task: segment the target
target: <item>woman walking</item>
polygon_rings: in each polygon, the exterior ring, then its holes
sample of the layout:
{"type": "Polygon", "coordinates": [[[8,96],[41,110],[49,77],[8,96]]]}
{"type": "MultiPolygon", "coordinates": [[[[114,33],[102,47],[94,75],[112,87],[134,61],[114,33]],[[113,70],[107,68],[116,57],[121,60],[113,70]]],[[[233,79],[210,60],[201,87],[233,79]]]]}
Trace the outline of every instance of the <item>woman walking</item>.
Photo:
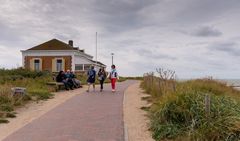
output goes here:
{"type": "Polygon", "coordinates": [[[119,80],[119,78],[118,74],[116,70],[116,66],[114,65],[112,65],[111,68],[112,69],[109,75],[110,81],[111,79],[112,92],[115,92],[116,90],[116,82],[118,78],[119,80]]]}
{"type": "Polygon", "coordinates": [[[100,68],[98,74],[98,79],[100,83],[100,92],[104,91],[103,90],[103,84],[106,78],[106,76],[107,76],[105,71],[104,68],[100,68]]]}

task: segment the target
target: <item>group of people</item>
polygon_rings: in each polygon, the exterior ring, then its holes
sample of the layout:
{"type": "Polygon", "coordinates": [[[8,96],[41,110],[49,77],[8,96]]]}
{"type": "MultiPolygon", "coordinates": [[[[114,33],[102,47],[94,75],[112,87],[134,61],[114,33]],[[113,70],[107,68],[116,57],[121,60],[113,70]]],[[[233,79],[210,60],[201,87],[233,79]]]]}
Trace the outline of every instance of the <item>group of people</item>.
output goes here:
{"type": "Polygon", "coordinates": [[[114,65],[112,65],[111,68],[111,72],[107,74],[107,73],[104,68],[100,68],[97,74],[96,76],[96,70],[95,72],[94,67],[94,66],[91,67],[87,74],[88,75],[87,84],[88,82],[88,87],[87,92],[89,92],[90,86],[93,85],[93,91],[95,91],[95,83],[96,77],[97,75],[98,77],[98,79],[100,83],[100,92],[104,91],[103,90],[103,86],[104,82],[105,81],[107,77],[108,78],[111,80],[112,92],[115,92],[116,90],[116,82],[118,78],[119,80],[119,78],[118,74],[116,70],[116,66],[114,65]]]}
{"type": "MultiPolygon", "coordinates": [[[[104,68],[100,68],[97,75],[93,65],[87,73],[88,78],[87,79],[88,87],[87,92],[89,92],[91,84],[93,87],[93,91],[95,91],[95,86],[96,76],[100,83],[100,92],[104,91],[103,90],[103,86],[106,79],[109,78],[111,82],[112,90],[112,92],[115,92],[116,90],[116,82],[119,78],[118,74],[116,70],[116,66],[114,65],[112,65],[111,68],[111,72],[107,73],[104,68]]],[[[62,71],[59,72],[56,78],[57,83],[58,82],[62,82],[64,85],[66,90],[77,88],[81,87],[80,82],[80,81],[76,79],[76,76],[73,71],[67,70],[66,72],[62,71]]]]}
{"type": "Polygon", "coordinates": [[[72,89],[81,87],[80,82],[80,81],[76,79],[76,75],[72,72],[74,71],[67,70],[66,72],[62,71],[59,72],[56,78],[57,83],[58,82],[62,82],[64,85],[66,90],[70,90],[68,89],[74,90],[72,89]]]}

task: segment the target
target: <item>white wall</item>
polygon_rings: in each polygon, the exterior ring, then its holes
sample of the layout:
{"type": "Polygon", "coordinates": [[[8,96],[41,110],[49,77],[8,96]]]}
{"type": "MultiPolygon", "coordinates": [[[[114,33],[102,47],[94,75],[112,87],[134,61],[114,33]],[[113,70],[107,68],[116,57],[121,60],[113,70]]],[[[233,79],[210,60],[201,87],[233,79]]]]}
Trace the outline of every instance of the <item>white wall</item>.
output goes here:
{"type": "MultiPolygon", "coordinates": [[[[93,62],[90,61],[84,57],[76,55],[74,56],[74,62],[75,64],[92,64],[92,65],[95,65],[95,64],[93,64],[93,62]]],[[[95,66],[95,69],[97,72],[101,68],[99,66],[95,66]]],[[[74,68],[76,68],[74,67],[74,68]]],[[[74,70],[75,71],[75,69],[74,70]]],[[[75,65],[74,66],[75,66],[75,65]]]]}
{"type": "Polygon", "coordinates": [[[92,64],[92,62],[85,58],[80,56],[75,55],[74,58],[75,65],[76,64],[92,64]]]}

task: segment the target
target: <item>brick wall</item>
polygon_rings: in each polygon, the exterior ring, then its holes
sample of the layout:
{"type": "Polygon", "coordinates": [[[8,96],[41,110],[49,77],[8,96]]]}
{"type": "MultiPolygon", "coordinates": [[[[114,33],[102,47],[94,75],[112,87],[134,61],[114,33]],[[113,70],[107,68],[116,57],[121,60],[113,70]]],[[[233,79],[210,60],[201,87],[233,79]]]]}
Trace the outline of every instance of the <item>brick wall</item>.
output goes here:
{"type": "Polygon", "coordinates": [[[52,72],[52,60],[55,58],[64,58],[65,62],[65,70],[70,69],[71,71],[71,67],[72,57],[70,56],[27,56],[24,58],[25,64],[25,66],[23,66],[27,69],[30,69],[30,60],[33,58],[41,58],[42,60],[42,70],[47,70],[51,72],[52,72]]]}

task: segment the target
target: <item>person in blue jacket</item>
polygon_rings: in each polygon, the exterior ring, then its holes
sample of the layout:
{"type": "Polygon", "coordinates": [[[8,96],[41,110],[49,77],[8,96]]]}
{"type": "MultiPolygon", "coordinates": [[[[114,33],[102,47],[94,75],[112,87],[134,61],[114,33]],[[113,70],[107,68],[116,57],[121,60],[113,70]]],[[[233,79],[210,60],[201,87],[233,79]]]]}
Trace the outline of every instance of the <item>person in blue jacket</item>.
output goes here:
{"type": "Polygon", "coordinates": [[[87,80],[88,86],[87,92],[89,92],[90,86],[93,85],[93,91],[95,91],[95,86],[96,72],[94,69],[94,66],[91,66],[91,67],[87,74],[88,78],[87,80]]]}

